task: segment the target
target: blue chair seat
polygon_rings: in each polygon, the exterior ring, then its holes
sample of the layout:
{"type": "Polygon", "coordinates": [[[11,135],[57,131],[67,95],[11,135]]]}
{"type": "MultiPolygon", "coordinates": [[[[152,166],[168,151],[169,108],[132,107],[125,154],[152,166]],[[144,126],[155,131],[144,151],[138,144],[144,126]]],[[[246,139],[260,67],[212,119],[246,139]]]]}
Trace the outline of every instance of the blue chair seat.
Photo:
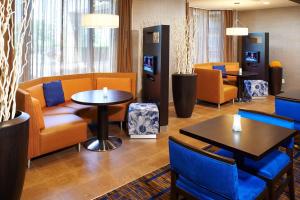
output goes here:
{"type": "MultiPolygon", "coordinates": [[[[260,179],[241,170],[238,170],[238,199],[241,200],[250,200],[255,199],[264,191],[266,187],[266,183],[260,179]]],[[[198,199],[205,200],[222,200],[227,198],[223,198],[219,195],[216,195],[216,194],[200,186],[198,186],[193,183],[185,178],[181,176],[180,175],[178,179],[176,182],[177,187],[191,194],[198,199]]],[[[213,180],[217,184],[218,180],[213,180]]]]}
{"type": "MultiPolygon", "coordinates": [[[[272,180],[280,173],[283,168],[287,166],[290,162],[290,158],[287,154],[277,150],[273,151],[267,155],[262,159],[258,161],[252,160],[254,159],[245,158],[244,163],[245,166],[250,168],[256,170],[258,174],[262,176],[271,180],[272,180]]],[[[224,157],[233,158],[233,153],[229,151],[222,149],[215,153],[224,157]]]]}

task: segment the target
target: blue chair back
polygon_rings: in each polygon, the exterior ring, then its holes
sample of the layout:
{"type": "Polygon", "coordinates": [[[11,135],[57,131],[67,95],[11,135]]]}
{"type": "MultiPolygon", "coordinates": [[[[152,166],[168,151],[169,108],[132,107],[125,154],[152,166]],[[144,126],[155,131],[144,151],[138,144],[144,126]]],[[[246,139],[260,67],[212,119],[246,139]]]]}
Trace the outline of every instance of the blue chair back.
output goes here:
{"type": "MultiPolygon", "coordinates": [[[[278,116],[261,112],[257,111],[255,111],[240,109],[239,111],[239,115],[241,115],[241,117],[258,121],[265,123],[270,124],[277,126],[283,127],[289,129],[295,129],[295,122],[292,120],[278,116]]],[[[292,139],[282,145],[284,146],[291,149],[294,145],[294,138],[292,138],[292,139]]]]}
{"type": "Polygon", "coordinates": [[[300,104],[299,102],[295,102],[276,98],[275,101],[275,113],[278,115],[290,118],[300,122],[300,104]]]}
{"type": "Polygon", "coordinates": [[[182,176],[183,178],[188,180],[200,188],[204,188],[208,191],[213,193],[220,197],[225,198],[236,200],[238,197],[238,173],[237,166],[234,160],[225,158],[193,147],[187,145],[171,137],[170,136],[169,143],[169,149],[171,170],[175,171],[180,177],[182,176]]]}

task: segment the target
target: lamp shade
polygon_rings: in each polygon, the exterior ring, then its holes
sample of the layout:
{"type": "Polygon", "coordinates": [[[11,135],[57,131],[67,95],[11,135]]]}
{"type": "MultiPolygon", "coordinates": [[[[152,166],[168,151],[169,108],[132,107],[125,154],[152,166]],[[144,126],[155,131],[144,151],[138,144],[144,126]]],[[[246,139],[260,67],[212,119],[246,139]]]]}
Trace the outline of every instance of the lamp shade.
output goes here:
{"type": "Polygon", "coordinates": [[[88,28],[118,28],[119,26],[119,17],[118,15],[108,14],[84,14],[82,17],[81,22],[81,26],[88,28]]]}
{"type": "Polygon", "coordinates": [[[233,27],[229,28],[226,28],[226,35],[231,36],[243,36],[248,35],[248,28],[242,27],[233,27]]]}

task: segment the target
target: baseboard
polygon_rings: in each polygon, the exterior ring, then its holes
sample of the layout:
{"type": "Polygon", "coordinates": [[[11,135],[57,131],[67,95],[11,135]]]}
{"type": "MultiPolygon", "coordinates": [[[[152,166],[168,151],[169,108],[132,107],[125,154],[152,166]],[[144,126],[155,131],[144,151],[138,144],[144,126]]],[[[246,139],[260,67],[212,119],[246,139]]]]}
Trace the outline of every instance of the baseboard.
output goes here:
{"type": "Polygon", "coordinates": [[[157,138],[156,134],[152,134],[154,135],[130,135],[130,138],[133,139],[156,139],[157,138]]]}

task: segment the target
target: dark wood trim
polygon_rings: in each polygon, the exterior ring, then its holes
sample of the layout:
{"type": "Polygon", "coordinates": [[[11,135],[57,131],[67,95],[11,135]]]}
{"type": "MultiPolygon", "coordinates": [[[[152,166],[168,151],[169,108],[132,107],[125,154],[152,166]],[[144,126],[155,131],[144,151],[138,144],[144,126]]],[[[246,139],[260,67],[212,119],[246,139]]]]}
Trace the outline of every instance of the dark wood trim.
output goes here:
{"type": "Polygon", "coordinates": [[[300,0],[290,0],[290,1],[300,4],[300,0]]]}
{"type": "Polygon", "coordinates": [[[236,164],[235,160],[230,158],[225,157],[212,153],[209,152],[191,145],[184,142],[180,141],[172,136],[169,136],[169,140],[170,140],[180,145],[181,145],[190,150],[203,155],[209,157],[213,159],[219,160],[219,161],[227,163],[232,165],[236,164]]]}
{"type": "Polygon", "coordinates": [[[244,109],[240,108],[239,111],[243,111],[252,113],[256,114],[265,115],[267,116],[276,118],[284,120],[291,122],[294,122],[294,120],[290,118],[285,117],[270,113],[261,112],[261,111],[252,110],[244,109]]]}

